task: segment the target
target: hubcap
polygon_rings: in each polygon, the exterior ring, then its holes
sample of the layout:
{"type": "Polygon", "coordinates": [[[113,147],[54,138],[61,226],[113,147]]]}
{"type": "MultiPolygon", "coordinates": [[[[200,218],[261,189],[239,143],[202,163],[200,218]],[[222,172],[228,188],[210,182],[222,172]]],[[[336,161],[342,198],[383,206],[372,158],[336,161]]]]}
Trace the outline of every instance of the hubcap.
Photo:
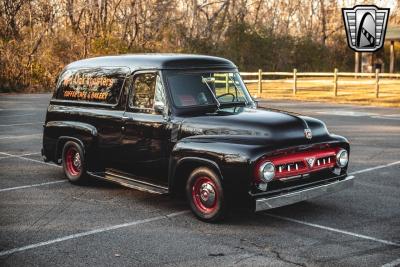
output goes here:
{"type": "Polygon", "coordinates": [[[71,175],[75,176],[79,175],[81,168],[81,164],[82,164],[79,152],[73,147],[72,147],[67,150],[65,158],[66,162],[66,171],[71,175]]]}
{"type": "Polygon", "coordinates": [[[214,204],[215,200],[215,190],[211,184],[209,183],[203,183],[200,188],[200,197],[201,201],[206,207],[210,207],[214,204]]]}
{"type": "Polygon", "coordinates": [[[73,158],[73,163],[75,167],[79,169],[81,165],[81,162],[79,153],[75,153],[75,154],[73,158]]]}
{"type": "Polygon", "coordinates": [[[218,196],[216,188],[217,188],[216,184],[208,177],[199,177],[195,182],[192,188],[192,196],[193,202],[198,210],[204,213],[210,213],[214,212],[217,208],[218,196]]]}

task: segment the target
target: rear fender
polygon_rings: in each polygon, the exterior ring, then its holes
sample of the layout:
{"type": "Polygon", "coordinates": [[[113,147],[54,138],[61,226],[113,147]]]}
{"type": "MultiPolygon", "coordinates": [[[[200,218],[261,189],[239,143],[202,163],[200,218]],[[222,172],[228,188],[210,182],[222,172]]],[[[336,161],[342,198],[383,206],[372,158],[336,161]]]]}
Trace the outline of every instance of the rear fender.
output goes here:
{"type": "Polygon", "coordinates": [[[98,133],[96,128],[92,125],[86,123],[67,121],[52,121],[45,124],[43,137],[44,149],[48,143],[48,147],[50,147],[54,154],[51,155],[56,163],[60,163],[61,155],[64,144],[68,141],[74,141],[81,145],[86,156],[94,148],[97,140],[98,133]]]}

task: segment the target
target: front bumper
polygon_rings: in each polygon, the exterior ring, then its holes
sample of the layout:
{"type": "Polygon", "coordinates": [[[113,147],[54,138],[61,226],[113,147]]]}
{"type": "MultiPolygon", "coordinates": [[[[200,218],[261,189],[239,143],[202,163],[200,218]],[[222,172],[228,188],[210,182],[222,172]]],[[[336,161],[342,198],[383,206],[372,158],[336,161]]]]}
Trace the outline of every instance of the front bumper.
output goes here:
{"type": "Polygon", "coordinates": [[[348,176],[343,180],[336,181],[330,183],[304,189],[271,197],[259,198],[255,200],[255,210],[256,212],[270,209],[292,204],[298,202],[313,198],[332,193],[340,191],[353,186],[354,182],[354,176],[348,176]]]}

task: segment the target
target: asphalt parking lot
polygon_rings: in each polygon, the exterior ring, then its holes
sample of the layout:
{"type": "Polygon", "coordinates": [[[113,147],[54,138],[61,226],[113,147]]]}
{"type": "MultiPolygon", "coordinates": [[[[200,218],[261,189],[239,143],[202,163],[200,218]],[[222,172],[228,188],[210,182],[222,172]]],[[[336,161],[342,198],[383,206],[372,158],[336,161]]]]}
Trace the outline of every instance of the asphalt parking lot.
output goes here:
{"type": "Polygon", "coordinates": [[[188,210],[188,206],[184,202],[161,196],[140,192],[104,182],[95,181],[86,186],[74,186],[66,181],[60,167],[42,162],[40,154],[42,126],[50,95],[0,95],[0,266],[81,266],[85,265],[108,266],[134,266],[138,265],[159,266],[237,265],[292,266],[400,266],[400,109],[381,108],[306,102],[274,101],[261,102],[262,105],[289,110],[316,117],[325,121],[330,132],[346,136],[352,144],[350,172],[356,176],[355,187],[339,193],[257,214],[236,213],[227,221],[217,224],[209,224],[198,221],[188,210]]]}

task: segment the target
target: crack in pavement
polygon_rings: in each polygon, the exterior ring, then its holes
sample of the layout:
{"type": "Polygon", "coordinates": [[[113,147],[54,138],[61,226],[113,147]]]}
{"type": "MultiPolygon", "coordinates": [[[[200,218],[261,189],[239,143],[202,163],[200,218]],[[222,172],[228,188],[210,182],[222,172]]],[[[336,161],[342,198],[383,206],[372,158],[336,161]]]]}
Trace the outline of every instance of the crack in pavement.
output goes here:
{"type": "Polygon", "coordinates": [[[275,254],[278,259],[286,263],[288,263],[298,266],[307,267],[307,265],[303,263],[297,262],[292,261],[287,259],[283,257],[282,257],[281,253],[275,250],[267,250],[275,254]]]}
{"type": "MultiPolygon", "coordinates": [[[[279,251],[265,247],[247,239],[240,239],[241,242],[244,242],[249,244],[253,246],[257,249],[261,250],[264,252],[270,252],[274,254],[276,259],[280,260],[280,261],[298,266],[306,267],[307,265],[301,262],[298,262],[292,261],[283,257],[279,251]]],[[[264,257],[268,255],[269,256],[268,254],[261,253],[257,253],[251,256],[247,258],[249,258],[257,256],[264,256],[264,257]]]]}

